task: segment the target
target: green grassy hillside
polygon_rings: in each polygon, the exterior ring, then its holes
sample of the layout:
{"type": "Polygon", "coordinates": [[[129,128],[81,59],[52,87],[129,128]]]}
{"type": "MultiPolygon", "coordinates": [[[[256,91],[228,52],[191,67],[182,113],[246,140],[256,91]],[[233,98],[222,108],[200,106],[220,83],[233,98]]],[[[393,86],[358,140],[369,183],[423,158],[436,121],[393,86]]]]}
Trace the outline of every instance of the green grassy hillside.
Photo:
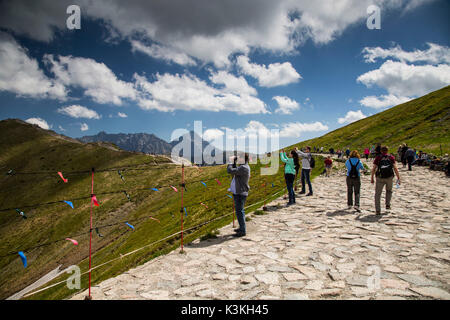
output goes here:
{"type": "MultiPolygon", "coordinates": [[[[161,188],[157,191],[132,189],[173,185],[180,189],[181,167],[173,164],[167,164],[169,159],[121,151],[110,145],[84,144],[25,123],[17,120],[0,121],[0,210],[7,207],[12,210],[0,212],[0,298],[5,298],[29,285],[61,264],[63,268],[75,264],[80,265],[82,273],[88,270],[89,228],[91,181],[90,168],[95,167],[94,190],[101,205],[94,208],[94,228],[99,225],[102,238],[93,233],[93,267],[180,231],[180,192],[175,192],[169,187],[161,188]],[[20,207],[27,205],[73,199],[87,197],[73,202],[75,210],[62,202],[33,208],[20,207]],[[116,170],[101,171],[106,168],[113,168],[140,165],[136,170],[122,170],[123,182],[116,170]],[[24,251],[28,261],[28,267],[24,269],[17,251],[24,251]],[[29,217],[25,221],[13,208],[21,209],[29,217]],[[79,242],[78,247],[63,239],[70,236],[79,242]],[[59,170],[70,181],[65,184],[58,175],[59,170]],[[119,190],[128,190],[131,202],[119,190]],[[135,227],[135,232],[125,225],[126,220],[135,227]],[[5,174],[12,169],[17,174],[11,175],[5,174]],[[87,171],[86,173],[72,174],[68,172],[87,171]],[[111,191],[119,191],[119,193],[103,194],[111,191]],[[149,218],[150,214],[161,222],[149,218]]],[[[185,168],[187,185],[185,200],[188,215],[185,219],[185,230],[215,218],[232,212],[232,200],[226,196],[230,178],[223,166],[197,168],[189,167],[185,168]],[[220,186],[214,179],[219,178],[220,186]],[[207,188],[199,181],[206,182],[207,188]],[[207,204],[208,209],[199,203],[207,204]]],[[[94,284],[125,271],[179,246],[179,235],[148,247],[134,254],[107,264],[92,272],[92,283],[94,284]]],[[[261,164],[251,165],[252,175],[250,183],[252,189],[246,205],[256,204],[246,212],[254,211],[262,205],[261,200],[285,189],[282,166],[274,176],[260,176],[261,164]]],[[[232,221],[231,215],[190,231],[185,237],[185,241],[189,242],[232,221]]],[[[51,289],[35,295],[30,299],[59,299],[67,297],[75,293],[62,284],[51,289]]],[[[313,176],[317,175],[324,169],[319,160],[313,176]]],[[[88,276],[82,276],[82,288],[87,288],[88,276]]],[[[54,281],[64,279],[69,275],[64,275],[54,281]]]]}
{"type": "Polygon", "coordinates": [[[448,86],[416,99],[391,108],[385,111],[355,122],[331,132],[321,137],[301,142],[297,146],[303,146],[307,145],[321,147],[328,151],[331,146],[336,150],[346,148],[362,150],[367,147],[380,143],[389,147],[391,152],[396,152],[399,145],[405,143],[417,149],[437,155],[441,155],[441,146],[443,154],[450,153],[450,86],[448,86]]]}

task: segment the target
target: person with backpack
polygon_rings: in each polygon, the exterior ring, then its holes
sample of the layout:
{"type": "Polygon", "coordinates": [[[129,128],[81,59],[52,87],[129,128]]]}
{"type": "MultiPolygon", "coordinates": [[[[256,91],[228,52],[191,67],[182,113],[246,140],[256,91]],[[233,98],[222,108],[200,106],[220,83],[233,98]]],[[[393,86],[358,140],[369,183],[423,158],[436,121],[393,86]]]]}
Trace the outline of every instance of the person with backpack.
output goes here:
{"type": "Polygon", "coordinates": [[[326,176],[326,177],[330,177],[331,173],[332,166],[333,160],[332,162],[331,156],[328,156],[324,161],[326,176]]]}
{"type": "Polygon", "coordinates": [[[370,152],[369,148],[365,148],[364,153],[366,160],[367,162],[370,154],[370,152]]]}
{"type": "Polygon", "coordinates": [[[301,177],[302,189],[300,193],[298,194],[305,194],[306,189],[305,185],[307,182],[309,189],[309,193],[305,196],[311,196],[313,195],[313,191],[311,182],[310,177],[311,170],[315,167],[315,161],[311,154],[311,149],[308,145],[306,148],[306,152],[303,152],[299,150],[295,149],[295,150],[298,154],[299,157],[302,158],[302,166],[301,177]]]}
{"type": "Polygon", "coordinates": [[[355,204],[354,208],[357,212],[361,212],[360,209],[360,189],[361,185],[360,176],[360,170],[365,170],[360,158],[359,152],[355,150],[350,153],[350,158],[346,161],[345,165],[347,169],[347,176],[346,180],[347,188],[347,202],[349,211],[353,205],[353,193],[355,196],[355,204]]]}
{"type": "Polygon", "coordinates": [[[280,154],[281,161],[285,163],[285,179],[288,192],[289,198],[288,206],[295,204],[295,195],[293,187],[296,175],[296,167],[299,167],[299,161],[297,153],[293,149],[290,153],[290,157],[288,157],[283,148],[280,154]]]}
{"type": "Polygon", "coordinates": [[[389,154],[388,153],[388,149],[385,145],[381,149],[381,155],[376,157],[373,163],[373,168],[371,174],[371,183],[375,184],[374,175],[376,175],[375,194],[375,210],[377,215],[381,215],[381,196],[384,186],[386,186],[386,195],[385,202],[387,211],[391,210],[391,203],[393,183],[394,171],[397,178],[397,184],[400,185],[400,177],[398,169],[395,161],[395,157],[389,154]]]}
{"type": "Polygon", "coordinates": [[[345,152],[347,159],[349,159],[350,154],[350,150],[348,147],[345,152]]]}
{"type": "Polygon", "coordinates": [[[408,166],[408,170],[411,171],[412,171],[412,165],[415,160],[416,155],[416,151],[411,148],[408,148],[405,154],[405,156],[408,166]]]}

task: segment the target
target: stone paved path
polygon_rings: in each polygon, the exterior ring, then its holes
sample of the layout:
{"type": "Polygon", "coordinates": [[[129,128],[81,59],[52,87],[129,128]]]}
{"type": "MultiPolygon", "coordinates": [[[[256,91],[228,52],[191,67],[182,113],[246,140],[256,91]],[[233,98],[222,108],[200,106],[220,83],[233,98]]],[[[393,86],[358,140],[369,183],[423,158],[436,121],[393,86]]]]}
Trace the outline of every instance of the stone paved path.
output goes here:
{"type": "MultiPolygon", "coordinates": [[[[329,178],[319,177],[313,181],[314,197],[297,197],[297,205],[285,208],[286,200],[280,198],[269,204],[269,214],[261,216],[252,215],[248,227],[248,237],[237,239],[231,238],[233,228],[229,225],[221,229],[218,239],[196,241],[186,247],[186,254],[180,254],[178,249],[92,288],[93,299],[450,299],[450,184],[443,172],[436,172],[420,167],[414,167],[414,171],[410,172],[400,169],[403,183],[399,189],[394,189],[391,213],[378,217],[374,215],[373,208],[374,187],[370,183],[370,176],[362,176],[361,206],[363,210],[358,214],[352,210],[347,210],[345,178],[341,171],[329,178]]],[[[73,297],[73,299],[83,299],[87,291],[73,297]]]]}

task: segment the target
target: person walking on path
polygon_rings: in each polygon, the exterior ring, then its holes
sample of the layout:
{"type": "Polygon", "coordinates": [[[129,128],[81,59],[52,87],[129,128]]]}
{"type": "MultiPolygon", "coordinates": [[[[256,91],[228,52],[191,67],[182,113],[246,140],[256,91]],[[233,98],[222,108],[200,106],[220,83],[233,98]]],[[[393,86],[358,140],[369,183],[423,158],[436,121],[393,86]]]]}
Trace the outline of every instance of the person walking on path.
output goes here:
{"type": "Polygon", "coordinates": [[[237,167],[237,162],[238,158],[234,156],[233,163],[227,166],[227,171],[233,177],[229,191],[233,192],[233,197],[235,205],[236,216],[239,224],[239,228],[235,229],[236,234],[233,236],[237,237],[241,237],[246,235],[245,213],[244,208],[248,193],[250,189],[249,185],[250,173],[250,168],[248,164],[249,160],[249,156],[247,152],[245,155],[244,164],[242,164],[237,167]]]}
{"type": "Polygon", "coordinates": [[[350,150],[348,147],[345,152],[347,159],[349,159],[350,154],[350,150]]]}
{"type": "Polygon", "coordinates": [[[295,150],[298,154],[299,157],[302,158],[302,166],[301,177],[302,189],[300,193],[301,194],[305,194],[306,192],[306,188],[305,184],[307,183],[309,188],[309,192],[306,196],[311,196],[313,195],[313,191],[311,182],[310,178],[312,157],[310,153],[311,149],[308,145],[306,148],[306,152],[301,151],[296,148],[295,150]]]}
{"type": "Polygon", "coordinates": [[[333,160],[332,162],[331,156],[328,156],[324,161],[326,173],[326,177],[330,177],[331,173],[332,166],[333,160]]]}
{"type": "Polygon", "coordinates": [[[408,148],[407,144],[403,144],[402,146],[401,153],[401,161],[403,165],[403,168],[405,168],[407,163],[406,154],[406,153],[408,149],[408,148]]]}
{"type": "Polygon", "coordinates": [[[398,169],[395,161],[395,157],[388,154],[388,148],[384,146],[381,149],[381,155],[376,157],[373,163],[373,168],[371,174],[371,183],[374,184],[374,175],[376,175],[375,194],[375,210],[377,215],[381,215],[381,196],[384,186],[386,186],[386,195],[385,202],[387,212],[391,209],[391,203],[393,183],[394,171],[397,178],[397,184],[400,185],[400,177],[398,169]]]}
{"type": "Polygon", "coordinates": [[[376,157],[380,155],[381,155],[381,144],[378,143],[375,149],[375,157],[376,157]]]}
{"type": "Polygon", "coordinates": [[[360,170],[365,170],[360,158],[359,152],[355,150],[351,152],[350,157],[346,162],[345,165],[347,169],[347,176],[346,180],[347,188],[347,202],[349,211],[353,205],[353,193],[355,197],[355,204],[354,209],[358,212],[360,212],[360,191],[361,185],[360,174],[360,170]]]}
{"type": "Polygon", "coordinates": [[[295,198],[294,187],[293,187],[296,175],[296,169],[295,169],[299,164],[298,156],[296,152],[295,151],[291,151],[290,156],[292,157],[288,157],[283,149],[280,153],[280,155],[281,161],[285,163],[285,179],[289,197],[289,201],[287,205],[289,206],[293,204],[295,204],[295,198]]]}
{"type": "Polygon", "coordinates": [[[370,154],[370,152],[369,148],[365,148],[364,153],[366,160],[367,162],[370,154]]]}
{"type": "Polygon", "coordinates": [[[416,151],[409,147],[405,154],[405,156],[408,166],[408,170],[411,171],[412,171],[412,164],[415,160],[416,156],[416,151]]]}

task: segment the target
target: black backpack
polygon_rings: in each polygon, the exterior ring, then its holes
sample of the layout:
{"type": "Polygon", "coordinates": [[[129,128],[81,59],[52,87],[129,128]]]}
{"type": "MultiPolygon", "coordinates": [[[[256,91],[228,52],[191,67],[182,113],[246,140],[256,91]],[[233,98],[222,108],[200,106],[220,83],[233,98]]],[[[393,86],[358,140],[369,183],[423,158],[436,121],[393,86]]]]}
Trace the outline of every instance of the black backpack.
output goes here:
{"type": "Polygon", "coordinates": [[[360,161],[358,160],[356,164],[354,166],[352,163],[349,158],[349,160],[348,160],[351,166],[350,172],[349,173],[349,177],[352,178],[358,178],[359,176],[357,168],[359,164],[360,161]]]}
{"type": "Polygon", "coordinates": [[[386,178],[393,177],[394,175],[393,165],[391,160],[390,160],[388,155],[385,155],[384,157],[383,155],[378,165],[377,176],[381,177],[382,178],[386,178]]]}
{"type": "Polygon", "coordinates": [[[311,169],[315,168],[315,159],[311,156],[310,155],[309,164],[310,162],[310,167],[311,169]]]}

